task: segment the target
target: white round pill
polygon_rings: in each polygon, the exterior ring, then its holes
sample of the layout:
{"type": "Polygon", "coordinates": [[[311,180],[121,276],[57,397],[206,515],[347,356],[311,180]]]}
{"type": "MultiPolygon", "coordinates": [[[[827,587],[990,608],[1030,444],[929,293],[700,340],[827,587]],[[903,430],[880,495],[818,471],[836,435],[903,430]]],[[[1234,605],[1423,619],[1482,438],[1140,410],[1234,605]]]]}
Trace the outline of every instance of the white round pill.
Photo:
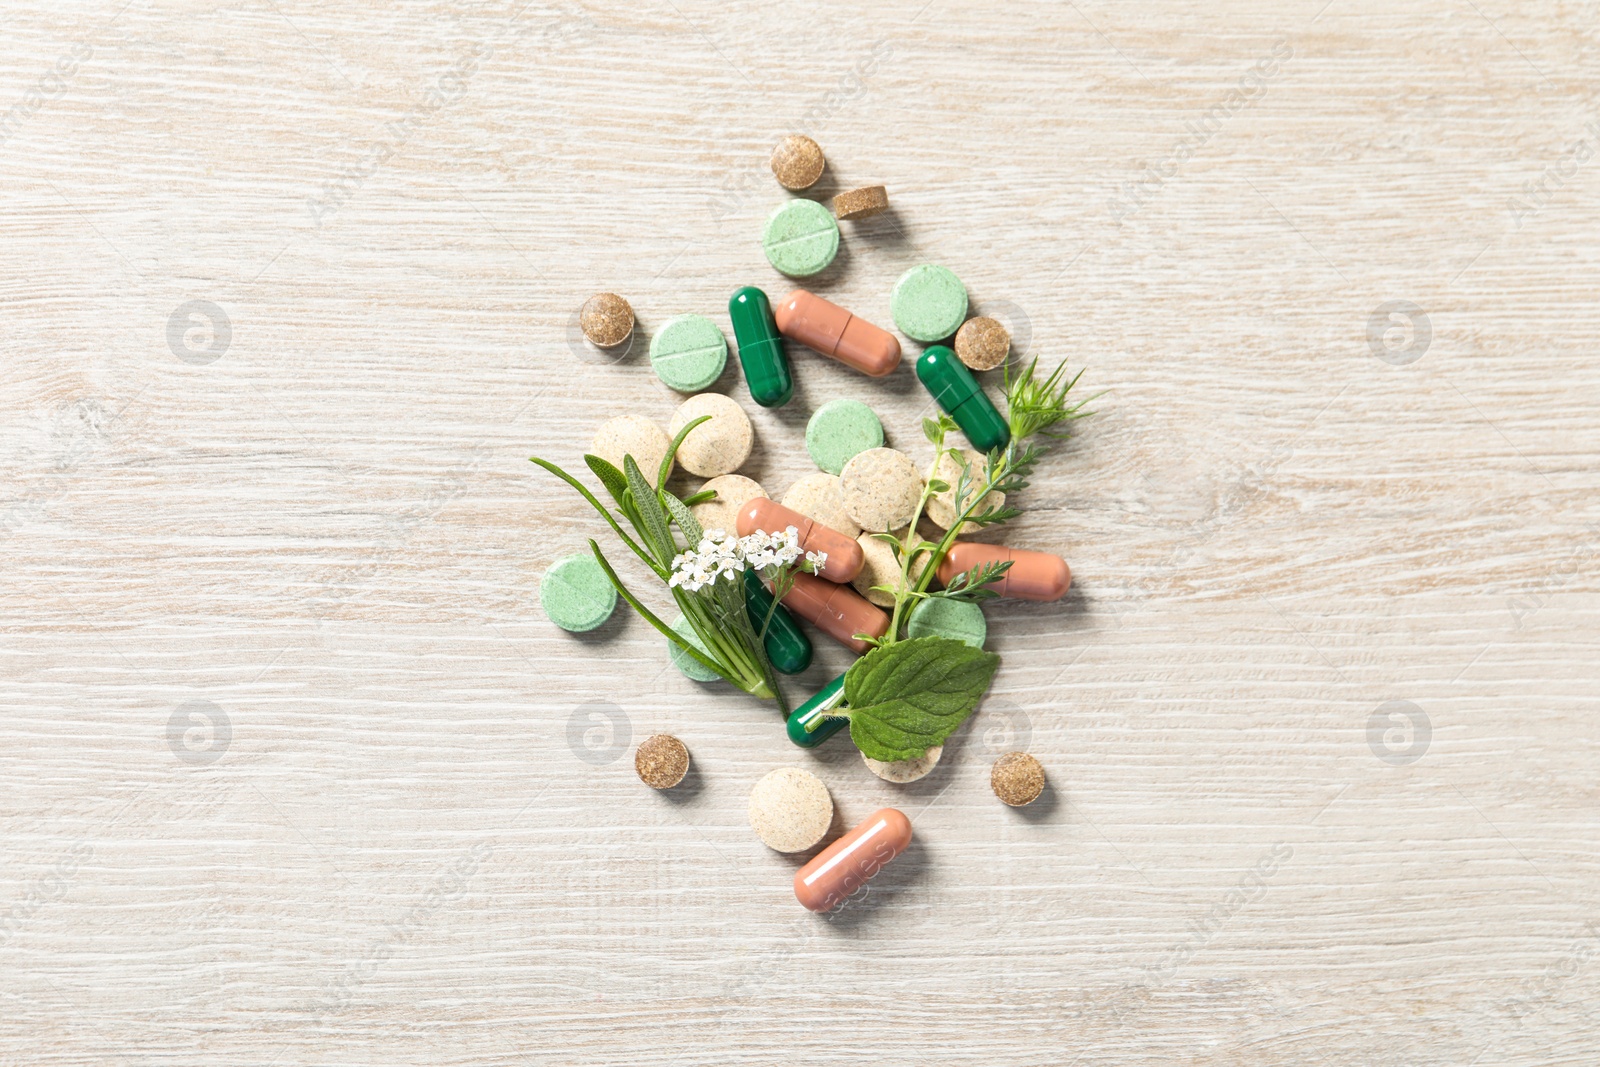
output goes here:
{"type": "Polygon", "coordinates": [[[632,455],[642,474],[653,486],[660,464],[670,445],[670,439],[656,422],[642,416],[625,415],[609,419],[597,431],[588,451],[608,461],[619,470],[623,470],[623,455],[632,455]]]}
{"type": "Polygon", "coordinates": [[[728,474],[738,469],[748,458],[753,441],[753,431],[749,418],[735,401],[723,394],[702,393],[688,398],[675,412],[669,425],[670,436],[675,437],[682,428],[700,416],[710,416],[709,421],[700,424],[685,437],[677,453],[677,460],[691,473],[708,478],[728,474]]]}
{"type": "Polygon", "coordinates": [[[814,775],[802,769],[789,767],[772,771],[755,784],[750,796],[749,815],[751,826],[763,842],[776,851],[788,853],[804,851],[819,843],[826,834],[832,822],[833,803],[825,785],[814,775]]]}
{"type": "Polygon", "coordinates": [[[825,472],[819,472],[801,478],[791,486],[780,502],[784,506],[852,539],[862,533],[859,525],[845,512],[839,477],[825,472]]]}
{"type": "Polygon", "coordinates": [[[840,474],[842,499],[847,513],[866,532],[883,532],[909,525],[916,512],[923,488],[923,479],[908,455],[895,449],[873,448],[858,454],[847,463],[840,474]]]}
{"type": "Polygon", "coordinates": [[[706,532],[719,529],[731,536],[736,536],[736,526],[738,511],[750,500],[767,496],[764,489],[752,479],[736,474],[727,474],[710,479],[699,488],[701,492],[709,490],[717,493],[716,498],[690,507],[691,514],[706,532]]]}
{"type": "MultiPolygon", "coordinates": [[[[941,453],[938,465],[930,470],[930,480],[936,479],[945,482],[950,488],[930,496],[926,509],[929,520],[942,529],[948,530],[958,515],[957,490],[962,488],[963,469],[960,460],[950,453],[941,453]]],[[[960,454],[967,464],[967,486],[960,510],[965,510],[976,498],[976,494],[986,481],[987,457],[971,449],[962,449],[960,454]]],[[[971,514],[978,515],[993,508],[997,509],[1003,506],[1006,498],[1004,493],[991,491],[971,509],[971,514]]],[[[969,521],[963,524],[960,534],[970,534],[982,528],[977,524],[969,521]]]]}
{"type": "Polygon", "coordinates": [[[913,759],[888,762],[877,761],[862,755],[863,761],[871,772],[883,780],[898,784],[903,784],[919,780],[931,772],[938,763],[942,754],[942,746],[936,746],[928,749],[922,757],[913,759]]]}

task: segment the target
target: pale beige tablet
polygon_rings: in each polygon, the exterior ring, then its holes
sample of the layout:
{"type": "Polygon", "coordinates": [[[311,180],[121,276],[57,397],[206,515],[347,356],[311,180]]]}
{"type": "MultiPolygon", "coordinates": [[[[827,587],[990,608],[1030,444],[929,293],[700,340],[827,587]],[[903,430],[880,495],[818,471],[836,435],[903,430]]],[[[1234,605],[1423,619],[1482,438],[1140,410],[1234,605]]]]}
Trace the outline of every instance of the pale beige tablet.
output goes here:
{"type": "Polygon", "coordinates": [[[711,490],[718,494],[715,499],[691,506],[690,512],[705,532],[719,529],[729,536],[736,536],[737,515],[740,508],[753,499],[766,497],[765,491],[756,481],[737,474],[730,474],[713,478],[704,483],[697,492],[711,490]]]}
{"type": "Polygon", "coordinates": [[[938,763],[942,753],[942,746],[936,746],[928,749],[921,758],[889,762],[876,761],[863,755],[863,760],[871,772],[883,780],[898,784],[903,784],[919,780],[931,772],[938,763]]]}
{"type": "Polygon", "coordinates": [[[874,448],[858,454],[847,463],[841,472],[841,492],[846,513],[866,532],[881,532],[906,526],[913,518],[921,497],[923,478],[909,457],[896,449],[874,448]]]}
{"type": "Polygon", "coordinates": [[[632,455],[645,478],[653,485],[661,462],[670,444],[670,439],[657,423],[643,416],[625,415],[608,420],[597,430],[589,451],[622,470],[624,454],[632,455]]]}
{"type": "MultiPolygon", "coordinates": [[[[956,495],[963,473],[960,461],[952,454],[942,453],[936,470],[930,471],[930,480],[935,479],[945,482],[950,488],[930,496],[926,509],[928,519],[942,529],[948,530],[957,518],[956,495]]],[[[963,449],[960,454],[967,461],[969,485],[962,510],[971,503],[977,491],[984,484],[987,458],[982,454],[970,449],[963,449]]],[[[969,513],[977,516],[992,508],[998,509],[1005,503],[1005,494],[991,490],[969,513]]],[[[963,524],[960,534],[970,534],[981,528],[970,520],[963,524]]]]}
{"type": "Polygon", "coordinates": [[[719,393],[702,393],[691,397],[678,407],[669,425],[669,435],[675,437],[682,428],[699,416],[710,416],[710,421],[700,424],[685,437],[677,452],[677,460],[688,472],[709,478],[725,475],[737,470],[749,456],[753,441],[753,431],[749,418],[734,400],[719,393]]]}
{"type": "Polygon", "coordinates": [[[804,851],[818,844],[826,834],[832,822],[833,803],[826,787],[816,776],[802,769],[789,767],[774,770],[757,782],[750,795],[749,818],[752,827],[763,842],[775,850],[788,853],[804,851]]]}
{"type": "MultiPolygon", "coordinates": [[[[864,565],[851,584],[859,593],[873,604],[887,608],[894,606],[894,597],[872,587],[883,586],[896,589],[900,588],[900,562],[895,559],[892,547],[874,534],[863,533],[856,539],[863,549],[864,565]]],[[[925,554],[916,561],[911,577],[914,584],[926,568],[928,558],[925,554]]],[[[894,534],[904,543],[907,530],[903,527],[894,534]]]]}
{"type": "Polygon", "coordinates": [[[790,487],[779,503],[852,539],[861,534],[861,528],[845,511],[839,477],[825,472],[819,472],[801,478],[790,487]]]}

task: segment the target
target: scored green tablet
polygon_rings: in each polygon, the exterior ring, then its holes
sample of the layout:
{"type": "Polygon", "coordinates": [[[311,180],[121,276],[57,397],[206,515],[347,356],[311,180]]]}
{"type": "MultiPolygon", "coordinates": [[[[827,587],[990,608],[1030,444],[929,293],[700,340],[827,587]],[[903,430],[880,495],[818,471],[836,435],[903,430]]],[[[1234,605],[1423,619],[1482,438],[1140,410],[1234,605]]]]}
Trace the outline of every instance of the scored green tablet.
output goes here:
{"type": "Polygon", "coordinates": [[[908,637],[939,636],[961,641],[975,648],[982,648],[987,636],[986,620],[978,604],[968,601],[957,601],[942,597],[934,597],[922,601],[912,612],[907,625],[908,637]]]}
{"type": "MultiPolygon", "coordinates": [[[[709,682],[722,679],[722,675],[708,668],[688,654],[674,642],[668,640],[668,647],[672,661],[685,676],[697,682],[709,682]]],[[[671,625],[672,629],[698,650],[704,654],[706,650],[700,638],[687,618],[680,613],[671,625]]]]}
{"type": "Polygon", "coordinates": [[[954,273],[940,265],[924,264],[907,271],[895,285],[891,298],[891,312],[897,327],[908,337],[926,343],[941,341],[955,333],[965,319],[968,307],[968,299],[964,285],[954,273]]]}
{"type": "Polygon", "coordinates": [[[820,469],[834,475],[839,474],[850,459],[862,452],[883,446],[885,439],[881,421],[871,408],[857,400],[837,399],[824,404],[813,414],[807,425],[805,440],[809,454],[820,469]]]}
{"type": "Polygon", "coordinates": [[[684,314],[669,320],[653,337],[650,344],[651,363],[659,378],[672,389],[686,393],[695,393],[705,390],[720,376],[727,363],[727,343],[720,329],[709,318],[696,314],[684,314]]]}
{"type": "Polygon", "coordinates": [[[616,590],[592,554],[582,553],[560,559],[549,568],[541,581],[539,593],[542,608],[555,625],[570,632],[587,632],[599,627],[613,614],[617,600],[616,590]]]}
{"type": "Polygon", "coordinates": [[[780,272],[791,277],[807,277],[819,273],[832,263],[838,251],[840,234],[837,223],[829,210],[817,202],[805,199],[794,199],[781,204],[769,216],[763,235],[763,249],[771,265],[780,272]]]}

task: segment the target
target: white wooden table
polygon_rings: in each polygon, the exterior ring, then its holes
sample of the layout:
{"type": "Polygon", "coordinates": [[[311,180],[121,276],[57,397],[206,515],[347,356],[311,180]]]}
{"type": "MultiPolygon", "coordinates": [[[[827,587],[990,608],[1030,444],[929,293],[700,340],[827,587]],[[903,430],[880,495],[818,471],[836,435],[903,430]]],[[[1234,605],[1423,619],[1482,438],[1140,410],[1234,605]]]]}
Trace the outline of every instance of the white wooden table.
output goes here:
{"type": "MultiPolygon", "coordinates": [[[[1375,1064],[1594,1064],[1600,1041],[1600,797],[1596,792],[1600,518],[1597,4],[1471,0],[1193,3],[578,4],[38,3],[9,4],[0,43],[0,536],[4,563],[0,701],[0,1062],[23,1064],[1375,1064]],[[676,402],[641,352],[608,362],[574,341],[573,312],[595,290],[625,293],[648,330],[687,310],[717,317],[739,284],[787,290],[759,253],[760,222],[783,195],[765,169],[771,144],[796,128],[816,136],[831,161],[820,191],[884,182],[894,215],[853,226],[819,292],[884,323],[892,281],[919,261],[947,264],[1032,355],[1084,365],[1100,414],[1043,465],[1008,542],[1064,553],[1077,575],[1068,600],[989,612],[1002,667],[993,694],[928,779],[900,788],[872,778],[843,738],[809,754],[790,745],[770,707],[680,677],[655,633],[625,613],[588,638],[556,631],[538,610],[539,574],[599,530],[581,502],[526,462],[535,454],[573,465],[600,420],[627,409],[667,421],[676,402]],[[800,910],[788,885],[798,860],[766,851],[745,823],[751,782],[781,765],[810,766],[829,784],[844,826],[889,803],[912,816],[917,841],[858,901],[830,920],[800,910]],[[685,739],[695,763],[685,788],[660,796],[633,778],[631,745],[662,730],[685,739]],[[1052,785],[1035,809],[1007,810],[988,793],[989,763],[1010,747],[1038,755],[1052,785]]],[[[926,397],[907,371],[882,384],[798,352],[796,401],[757,418],[752,475],[776,493],[811,469],[800,443],[808,412],[834,395],[866,399],[916,458],[926,397]]],[[[827,646],[791,694],[801,700],[847,662],[827,646]]],[[[747,397],[734,368],[717,387],[747,397]]]]}

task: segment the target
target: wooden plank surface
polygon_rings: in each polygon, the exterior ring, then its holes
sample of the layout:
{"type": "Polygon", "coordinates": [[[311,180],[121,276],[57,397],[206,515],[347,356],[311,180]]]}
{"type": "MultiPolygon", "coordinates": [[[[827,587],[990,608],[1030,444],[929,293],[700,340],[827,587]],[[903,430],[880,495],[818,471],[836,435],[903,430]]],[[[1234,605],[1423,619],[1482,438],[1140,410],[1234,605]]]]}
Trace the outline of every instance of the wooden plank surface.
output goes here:
{"type": "MultiPolygon", "coordinates": [[[[0,540],[4,554],[0,702],[0,1061],[20,1064],[777,1063],[1593,1064],[1600,1041],[1600,818],[1595,707],[1600,670],[1598,185],[1600,14],[1593,2],[884,3],[871,5],[427,3],[22,3],[0,37],[0,540]],[[678,676],[656,635],[630,616],[580,639],[553,629],[537,608],[540,572],[597,532],[582,504],[526,463],[531,454],[574,463],[601,419],[625,410],[667,421],[676,403],[641,353],[603,360],[574,341],[573,312],[595,290],[626,293],[647,331],[686,310],[718,318],[737,284],[787,289],[760,256],[760,222],[783,195],[764,167],[772,143],[801,128],[830,156],[821,191],[884,182],[894,215],[854,226],[818,291],[883,323],[894,278],[919,261],[948,264],[1033,355],[1083,366],[1100,414],[1046,461],[1007,540],[1065,554],[1077,579],[1062,605],[998,605],[989,626],[1004,661],[993,694],[929,779],[901,788],[873,779],[843,740],[808,755],[788,744],[770,707],[678,676]],[[803,913],[788,888],[795,860],[766,851],[745,823],[749,785],[786,764],[815,768],[847,824],[888,803],[913,817],[917,843],[853,905],[829,920],[803,913]],[[687,787],[662,797],[633,779],[629,745],[662,730],[685,739],[696,765],[687,787]],[[1019,746],[1045,762],[1052,789],[1034,810],[1005,810],[986,787],[993,756],[1019,746]]],[[[755,416],[758,446],[747,472],[776,493],[810,469],[800,439],[810,410],[834,395],[866,399],[919,460],[925,396],[906,371],[882,384],[800,355],[796,401],[755,416]]],[[[801,699],[847,662],[829,647],[792,692],[801,699]]],[[[734,369],[716,387],[748,401],[734,369]]]]}

